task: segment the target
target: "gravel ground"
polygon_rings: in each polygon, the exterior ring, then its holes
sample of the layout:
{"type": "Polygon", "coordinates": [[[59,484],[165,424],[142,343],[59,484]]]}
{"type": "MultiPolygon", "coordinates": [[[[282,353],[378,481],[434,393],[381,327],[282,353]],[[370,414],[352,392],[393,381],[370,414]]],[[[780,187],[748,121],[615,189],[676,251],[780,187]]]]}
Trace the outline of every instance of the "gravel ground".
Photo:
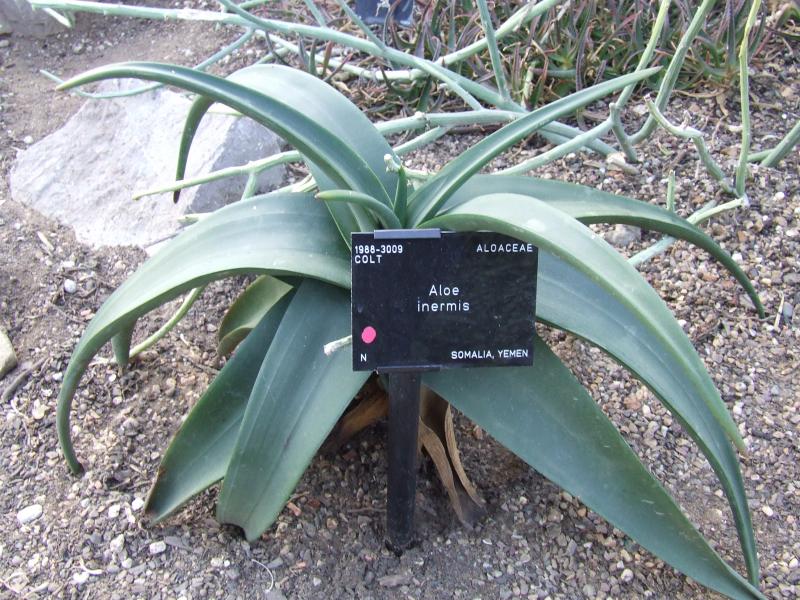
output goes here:
{"type": "MultiPolygon", "coordinates": [[[[465,467],[487,502],[488,515],[471,530],[459,525],[429,464],[423,462],[418,488],[417,517],[419,545],[399,558],[384,549],[385,423],[365,431],[334,455],[317,457],[275,525],[252,545],[213,519],[216,490],[207,491],[163,525],[149,526],[142,521],[142,504],[170,435],[219,368],[214,336],[223,309],[241,288],[241,279],[213,285],[173,333],[121,376],[109,362],[107,350],[89,369],[75,402],[77,450],[88,470],[81,479],[69,476],[57,447],[54,418],[55,397],[72,348],[97,307],[145,257],[134,248],[91,249],[76,243],[71,232],[13,202],[4,183],[0,185],[0,319],[18,351],[21,366],[0,382],[0,597],[111,598],[708,598],[711,594],[660,561],[514,457],[462,417],[456,423],[465,467]]],[[[640,268],[668,304],[696,346],[739,425],[750,453],[742,462],[761,559],[764,591],[769,598],[797,598],[800,582],[798,435],[800,431],[799,330],[793,308],[799,305],[800,154],[796,151],[776,169],[753,168],[750,208],[716,217],[705,229],[745,267],[757,285],[770,316],[761,321],[737,284],[703,253],[681,242],[640,268]]],[[[74,33],[41,43],[0,36],[0,92],[2,96],[0,161],[5,176],[15,149],[54,130],[80,103],[68,96],[51,94],[35,70],[56,63],[66,74],[127,56],[188,60],[178,41],[190,36],[210,48],[220,41],[219,33],[203,39],[195,28],[164,25],[152,29],[90,19],[74,33]]],[[[701,454],[651,394],[596,349],[563,334],[544,332],[637,451],[724,557],[743,572],[731,516],[713,473],[701,454]]],[[[570,156],[549,166],[543,175],[579,182],[654,202],[663,202],[666,173],[676,170],[678,210],[685,215],[712,199],[726,200],[698,163],[688,144],[661,132],[645,145],[637,175],[607,169],[591,156],[570,156]]],[[[784,62],[777,48],[753,77],[755,144],[768,146],[800,116],[800,72],[797,64],[784,62]]],[[[678,123],[688,113],[692,124],[708,132],[713,155],[732,173],[738,149],[736,91],[708,97],[677,96],[668,113],[678,123]]],[[[458,135],[412,157],[413,167],[431,168],[476,139],[458,135]]],[[[496,168],[517,162],[538,149],[522,145],[495,162],[496,168]]],[[[141,334],[154,330],[170,311],[166,308],[143,322],[141,334]]],[[[620,250],[631,253],[657,239],[645,234],[620,250]]]]}

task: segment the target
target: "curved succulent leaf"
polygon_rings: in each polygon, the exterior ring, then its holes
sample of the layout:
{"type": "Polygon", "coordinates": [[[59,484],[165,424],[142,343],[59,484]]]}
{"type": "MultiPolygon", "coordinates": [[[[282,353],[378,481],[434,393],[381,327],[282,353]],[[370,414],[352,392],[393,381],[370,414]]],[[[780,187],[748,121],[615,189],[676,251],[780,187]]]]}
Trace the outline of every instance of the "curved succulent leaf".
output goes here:
{"type": "Polygon", "coordinates": [[[327,203],[346,203],[355,206],[359,206],[371,212],[384,228],[397,229],[403,228],[400,221],[393,211],[392,207],[387,206],[371,196],[363,193],[350,190],[336,190],[327,190],[320,192],[316,195],[318,199],[327,203]]]}
{"type": "Polygon", "coordinates": [[[194,496],[222,478],[230,460],[246,405],[261,365],[292,296],[285,292],[262,318],[190,411],[186,419],[173,438],[161,462],[156,480],[146,502],[145,513],[150,520],[156,522],[165,518],[194,496]]]}
{"type": "Polygon", "coordinates": [[[641,70],[585,89],[553,102],[518,119],[485,138],[448,163],[432,178],[416,191],[409,200],[410,225],[415,226],[434,215],[446,200],[473,175],[504,151],[549,123],[613,92],[647,78],[659,70],[658,68],[641,70]]]}
{"type": "Polygon", "coordinates": [[[534,366],[503,369],[468,369],[425,373],[422,381],[547,478],[580,499],[588,506],[653,553],[702,584],[735,598],[763,598],[761,594],[721,559],[710,547],[655,478],[644,467],[611,422],[570,372],[539,338],[535,339],[534,366]]]}
{"type": "MultiPolygon", "coordinates": [[[[282,137],[299,151],[339,188],[349,188],[365,192],[377,198],[386,197],[386,203],[390,202],[386,191],[374,172],[355,150],[336,135],[299,110],[275,98],[234,82],[188,68],[157,63],[130,62],[107,66],[88,71],[62,84],[58,89],[66,89],[104,79],[124,77],[155,81],[182,88],[228,106],[266,126],[282,137]]],[[[358,218],[347,208],[348,214],[336,213],[337,224],[349,242],[349,232],[369,228],[373,222],[362,210],[358,218]]],[[[202,116],[202,104],[199,109],[191,112],[192,118],[197,119],[202,116]]],[[[194,123],[187,127],[187,131],[197,129],[194,123]]]]}
{"type": "Polygon", "coordinates": [[[369,372],[353,372],[351,352],[339,352],[327,357],[323,351],[324,344],[347,335],[350,328],[350,300],[347,292],[310,280],[300,285],[291,302],[269,349],[255,383],[244,414],[236,445],[225,475],[217,509],[217,519],[242,527],[248,540],[256,539],[275,520],[315,453],[350,402],[369,376],[369,372]]]}
{"type": "Polygon", "coordinates": [[[268,275],[261,275],[246,288],[228,309],[219,327],[217,353],[221,356],[228,356],[236,347],[262,319],[271,308],[293,288],[289,284],[268,275]]]}
{"type": "Polygon", "coordinates": [[[716,471],[731,503],[743,550],[751,574],[758,571],[753,532],[738,464],[724,433],[741,443],[734,424],[696,352],[659,297],[621,256],[590,231],[567,215],[536,199],[520,200],[520,196],[500,194],[478,197],[425,224],[460,230],[486,229],[503,233],[537,244],[541,249],[537,295],[537,317],[594,342],[628,367],[657,394],[696,441],[716,471]]]}
{"type": "Polygon", "coordinates": [[[547,251],[540,249],[537,288],[537,318],[550,325],[570,332],[598,346],[624,366],[653,391],[698,445],[719,478],[730,504],[751,580],[757,583],[759,568],[753,529],[738,460],[726,436],[704,402],[696,400],[706,392],[698,387],[697,378],[680,356],[665,349],[650,330],[649,326],[600,285],[592,275],[584,273],[547,251]]]}
{"type": "Polygon", "coordinates": [[[350,287],[349,253],[324,206],[307,193],[274,193],[229,205],[187,229],[147,262],[110,296],[87,327],[70,360],[59,395],[57,417],[59,440],[70,468],[76,473],[82,470],[72,447],[69,425],[71,401],[83,373],[94,355],[111,337],[123,330],[130,322],[182,292],[207,282],[240,273],[300,274],[344,287],[350,287]]]}
{"type": "MultiPolygon", "coordinates": [[[[387,154],[397,160],[394,150],[361,110],[337,90],[314,75],[292,68],[280,65],[255,65],[237,71],[230,76],[230,80],[275,98],[299,111],[332,133],[350,147],[370,168],[382,185],[384,193],[376,195],[377,190],[363,189],[356,190],[371,195],[386,205],[391,205],[390,198],[394,197],[398,179],[397,174],[386,169],[385,158],[387,154]]],[[[335,189],[334,183],[318,169],[320,177],[315,172],[315,178],[320,189],[335,189]]]]}
{"type": "MultiPolygon", "coordinates": [[[[371,168],[387,192],[377,198],[386,202],[395,192],[397,176],[386,171],[383,157],[387,154],[394,156],[394,152],[385,139],[369,121],[366,116],[336,90],[316,77],[300,71],[279,65],[255,65],[235,72],[227,78],[231,81],[246,86],[282,103],[290,105],[347,143],[371,168]]],[[[212,104],[207,97],[199,97],[194,101],[186,119],[179,151],[176,178],[181,179],[184,175],[190,147],[200,122],[212,104]]],[[[360,207],[329,206],[330,211],[343,231],[371,229],[374,223],[360,207]]],[[[309,160],[309,166],[320,189],[337,188],[334,182],[319,166],[309,160]]],[[[173,197],[177,200],[179,191],[173,197]]]]}
{"type": "MultiPolygon", "coordinates": [[[[214,101],[204,96],[198,96],[192,103],[186,117],[181,136],[178,153],[175,178],[177,180],[182,180],[185,175],[188,162],[189,153],[192,143],[201,123],[203,118],[210,108],[214,103],[214,101]]],[[[173,193],[173,202],[178,202],[182,189],[176,189],[173,193]]]]}
{"type": "MultiPolygon", "coordinates": [[[[687,363],[692,363],[697,374],[707,374],[694,349],[663,302],[635,270],[615,251],[594,233],[564,213],[537,199],[514,194],[491,194],[477,197],[425,223],[425,227],[439,227],[456,230],[485,230],[494,231],[536,244],[587,274],[592,274],[598,282],[632,310],[638,313],[641,319],[649,322],[654,333],[665,343],[669,343],[672,351],[684,355],[687,363]]],[[[717,394],[705,394],[704,399],[721,425],[740,448],[744,449],[739,433],[724,404],[717,394]]],[[[713,383],[708,379],[705,389],[714,390],[713,383]]]]}
{"type": "Polygon", "coordinates": [[[655,205],[580,185],[560,181],[521,176],[489,175],[476,175],[454,193],[440,211],[445,212],[474,197],[495,193],[512,193],[535,197],[564,212],[585,224],[600,223],[622,223],[660,232],[689,242],[705,250],[723,265],[743,287],[755,305],[760,316],[764,317],[764,307],[750,279],[737,263],[709,236],[695,225],[668,210],[655,205]]]}

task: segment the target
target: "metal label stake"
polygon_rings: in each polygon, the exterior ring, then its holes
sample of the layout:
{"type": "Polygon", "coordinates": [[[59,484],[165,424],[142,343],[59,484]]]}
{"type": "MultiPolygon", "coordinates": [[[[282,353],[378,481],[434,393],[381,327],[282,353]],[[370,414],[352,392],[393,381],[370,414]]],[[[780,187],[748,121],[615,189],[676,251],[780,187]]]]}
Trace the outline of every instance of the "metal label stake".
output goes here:
{"type": "Polygon", "coordinates": [[[351,240],[353,370],[378,372],[383,378],[389,395],[388,486],[386,529],[388,547],[399,554],[413,545],[421,378],[424,371],[443,369],[500,366],[527,366],[532,365],[538,249],[532,244],[492,232],[443,232],[435,228],[352,233],[351,240]]]}
{"type": "Polygon", "coordinates": [[[392,372],[385,375],[389,396],[388,472],[388,490],[386,524],[386,543],[388,548],[399,555],[414,544],[414,517],[417,476],[418,428],[420,409],[420,397],[421,375],[419,371],[392,372]]]}

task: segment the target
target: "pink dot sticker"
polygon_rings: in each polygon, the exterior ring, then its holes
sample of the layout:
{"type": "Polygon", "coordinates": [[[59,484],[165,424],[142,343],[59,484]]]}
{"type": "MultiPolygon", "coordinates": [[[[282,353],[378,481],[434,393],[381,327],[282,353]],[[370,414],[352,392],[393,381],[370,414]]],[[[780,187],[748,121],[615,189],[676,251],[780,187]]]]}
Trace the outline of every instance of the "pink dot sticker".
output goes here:
{"type": "Polygon", "coordinates": [[[362,330],[361,334],[361,338],[363,342],[367,344],[371,344],[377,337],[377,333],[375,329],[371,326],[367,326],[362,330]]]}

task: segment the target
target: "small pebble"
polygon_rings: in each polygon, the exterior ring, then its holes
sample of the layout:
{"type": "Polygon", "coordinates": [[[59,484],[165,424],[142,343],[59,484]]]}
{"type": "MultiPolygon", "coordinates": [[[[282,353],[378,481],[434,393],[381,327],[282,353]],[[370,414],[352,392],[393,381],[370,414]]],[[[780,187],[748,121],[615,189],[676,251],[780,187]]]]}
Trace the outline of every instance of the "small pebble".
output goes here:
{"type": "Polygon", "coordinates": [[[89,572],[84,571],[80,571],[73,574],[72,581],[77,585],[81,585],[87,582],[90,576],[89,572]]]}
{"type": "Polygon", "coordinates": [[[163,553],[166,549],[166,543],[163,541],[152,542],[149,546],[149,553],[152,555],[157,555],[163,553]]]}
{"type": "Polygon", "coordinates": [[[774,513],[773,509],[769,506],[765,505],[761,507],[762,512],[768,517],[773,517],[774,513]]]}
{"type": "Polygon", "coordinates": [[[633,580],[634,576],[632,571],[630,570],[632,569],[625,568],[620,576],[620,580],[626,583],[628,583],[633,580]]]}
{"type": "Polygon", "coordinates": [[[33,144],[34,140],[34,139],[32,136],[28,135],[23,138],[23,142],[27,145],[29,145],[33,144]]]}
{"type": "Polygon", "coordinates": [[[3,39],[1,40],[0,41],[0,48],[5,48],[10,46],[10,41],[7,39],[3,39]]]}
{"type": "Polygon", "coordinates": [[[46,414],[46,407],[43,405],[37,402],[34,406],[31,412],[31,416],[36,420],[42,420],[46,414]]]}
{"type": "Polygon", "coordinates": [[[794,308],[792,304],[788,302],[785,302],[783,308],[782,313],[783,319],[786,323],[790,323],[792,320],[794,312],[794,308]]]}
{"type": "Polygon", "coordinates": [[[21,525],[27,524],[37,519],[42,515],[43,507],[39,504],[34,504],[21,509],[17,514],[17,520],[21,525]]]}
{"type": "Polygon", "coordinates": [[[75,281],[71,279],[65,279],[63,285],[64,291],[69,294],[74,294],[77,290],[77,285],[75,281]]]}
{"type": "Polygon", "coordinates": [[[110,550],[114,553],[118,553],[123,549],[125,540],[124,534],[121,534],[112,539],[109,545],[110,550]]]}

